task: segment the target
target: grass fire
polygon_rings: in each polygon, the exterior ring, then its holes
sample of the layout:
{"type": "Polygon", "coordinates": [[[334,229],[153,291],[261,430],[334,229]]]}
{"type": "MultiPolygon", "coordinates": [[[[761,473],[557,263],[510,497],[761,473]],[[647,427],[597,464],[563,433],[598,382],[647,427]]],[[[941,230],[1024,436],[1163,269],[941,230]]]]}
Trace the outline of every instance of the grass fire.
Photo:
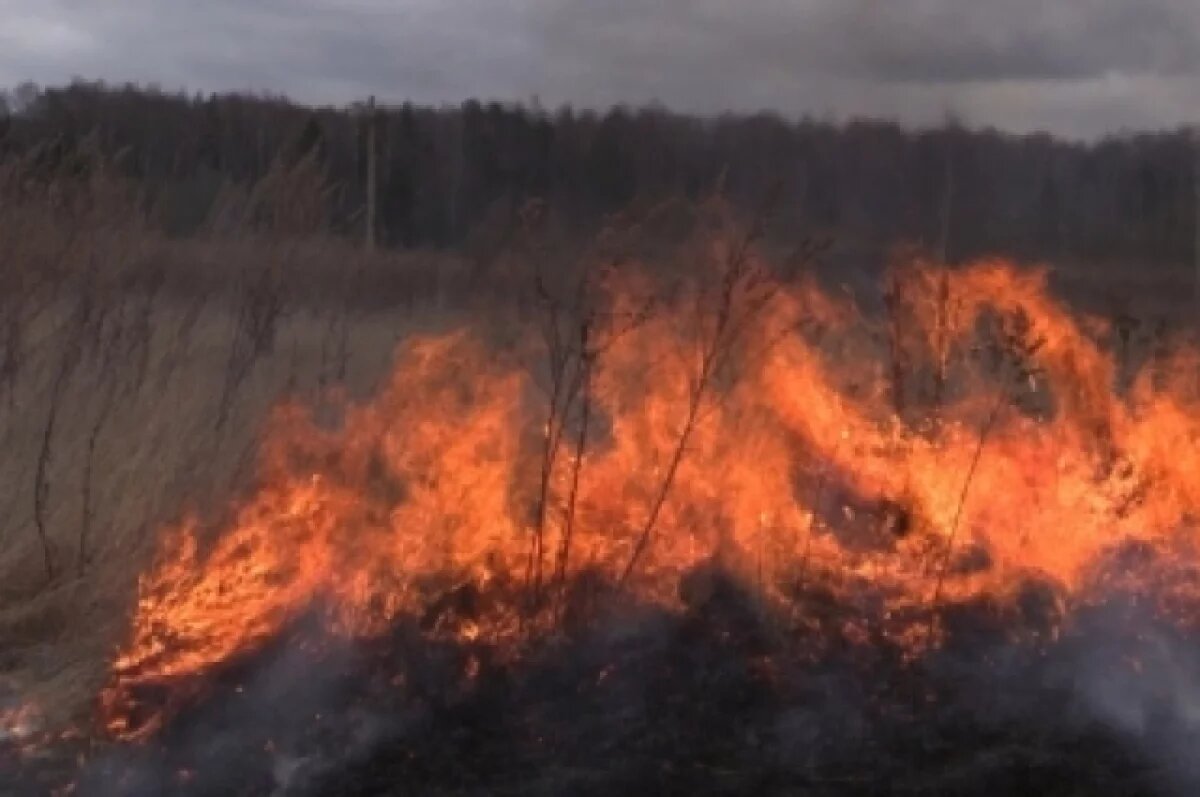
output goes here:
{"type": "Polygon", "coordinates": [[[850,255],[819,228],[791,228],[784,191],[747,204],[722,174],[706,191],[632,204],[584,231],[541,199],[508,203],[501,232],[454,251],[378,246],[373,226],[364,248],[333,222],[343,186],[315,154],[281,153],[254,184],[225,186],[199,229],[182,234],[161,220],[169,200],[151,193],[96,141],[1,154],[0,387],[8,520],[0,533],[0,793],[72,795],[704,794],[1191,795],[1200,779],[1200,463],[1200,340],[1177,299],[1187,281],[1163,279],[1158,304],[1129,298],[1142,276],[1111,272],[1105,304],[1073,270],[1010,253],[957,258],[916,245],[878,247],[864,280],[844,279],[850,255]]]}

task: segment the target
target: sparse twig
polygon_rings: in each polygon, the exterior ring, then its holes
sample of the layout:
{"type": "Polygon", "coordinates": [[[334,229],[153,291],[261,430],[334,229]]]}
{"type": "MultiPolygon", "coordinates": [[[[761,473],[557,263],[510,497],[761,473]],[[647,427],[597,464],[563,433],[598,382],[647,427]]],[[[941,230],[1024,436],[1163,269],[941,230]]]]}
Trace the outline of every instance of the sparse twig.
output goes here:
{"type": "Polygon", "coordinates": [[[975,478],[986,444],[996,425],[1003,409],[1013,397],[1013,390],[1032,384],[1042,371],[1033,359],[1045,343],[1045,338],[1032,336],[1027,317],[1019,313],[1003,316],[999,343],[995,351],[1001,368],[1006,364],[1010,367],[1009,382],[1004,382],[998,387],[994,401],[982,427],[960,494],[948,536],[940,560],[934,586],[928,634],[931,641],[934,635],[946,578],[949,572],[954,547],[961,524],[970,488],[975,478]]]}
{"type": "Polygon", "coordinates": [[[53,441],[67,385],[81,357],[83,345],[95,320],[95,264],[93,260],[86,271],[74,311],[64,331],[63,347],[51,386],[46,422],[43,429],[34,472],[33,510],[35,527],[42,550],[46,582],[53,581],[56,574],[53,543],[50,537],[46,515],[49,501],[49,470],[51,465],[53,441]]]}
{"type": "Polygon", "coordinates": [[[704,308],[702,302],[698,304],[700,335],[698,358],[692,377],[682,424],[661,482],[653,498],[647,515],[637,535],[633,551],[619,578],[619,585],[627,583],[648,546],[666,503],[712,384],[713,377],[744,336],[749,327],[761,314],[777,293],[777,285],[764,277],[751,258],[752,249],[762,236],[771,205],[769,203],[756,217],[722,264],[720,285],[714,307],[704,308]],[[704,317],[706,312],[712,312],[708,331],[703,328],[710,319],[704,317]]]}
{"type": "Polygon", "coordinates": [[[955,543],[971,485],[974,479],[982,458],[983,451],[999,417],[1007,397],[1007,390],[1000,389],[984,424],[981,428],[978,440],[959,495],[955,512],[938,567],[931,604],[933,611],[930,629],[932,633],[937,611],[939,606],[955,543]]]}
{"type": "Polygon", "coordinates": [[[97,413],[90,428],[86,443],[81,488],[81,512],[77,551],[77,574],[82,576],[90,559],[90,544],[93,521],[93,480],[95,455],[99,437],[113,410],[117,393],[115,381],[110,378],[105,380],[105,386],[102,390],[97,413]]]}
{"type": "Polygon", "coordinates": [[[256,363],[274,348],[278,327],[286,308],[281,276],[277,266],[267,266],[244,280],[239,298],[239,302],[216,422],[216,429],[220,430],[228,419],[236,392],[252,371],[256,363]]]}
{"type": "MultiPolygon", "coordinates": [[[[575,531],[578,494],[591,417],[591,377],[593,354],[589,351],[591,331],[590,325],[586,321],[580,327],[580,350],[583,354],[581,361],[580,418],[572,465],[571,480],[567,501],[562,537],[557,565],[557,577],[561,593],[565,590],[573,535],[575,531]]],[[[560,605],[560,612],[566,607],[560,605]]]]}

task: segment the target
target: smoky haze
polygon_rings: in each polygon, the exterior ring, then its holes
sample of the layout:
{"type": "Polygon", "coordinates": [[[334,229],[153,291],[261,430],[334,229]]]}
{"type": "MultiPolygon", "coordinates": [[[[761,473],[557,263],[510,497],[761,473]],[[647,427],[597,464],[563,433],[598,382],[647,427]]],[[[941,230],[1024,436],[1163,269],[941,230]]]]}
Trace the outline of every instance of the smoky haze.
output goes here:
{"type": "Polygon", "coordinates": [[[251,3],[216,0],[199,6],[144,0],[101,6],[68,0],[0,2],[0,83],[59,83],[76,76],[206,91],[253,89],[284,93],[300,101],[345,103],[369,94],[428,102],[456,102],[470,96],[597,106],[659,102],[687,111],[776,109],[790,114],[881,115],[916,124],[932,122],[952,111],[976,123],[1019,131],[1043,129],[1069,136],[1093,137],[1117,129],[1173,127],[1190,123],[1200,97],[1200,5],[1188,0],[1045,2],[1030,0],[964,3],[953,0],[761,0],[735,4],[717,0],[683,3],[664,0],[516,0],[502,4],[479,0],[353,0],[261,0],[251,3]]]}

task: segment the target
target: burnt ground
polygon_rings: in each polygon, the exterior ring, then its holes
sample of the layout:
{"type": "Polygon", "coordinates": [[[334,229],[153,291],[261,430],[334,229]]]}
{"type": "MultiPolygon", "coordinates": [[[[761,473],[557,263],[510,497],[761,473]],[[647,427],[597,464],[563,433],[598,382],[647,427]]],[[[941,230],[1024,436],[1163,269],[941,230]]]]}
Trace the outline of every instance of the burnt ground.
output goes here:
{"type": "MultiPolygon", "coordinates": [[[[156,708],[171,704],[171,720],[151,743],[90,749],[77,765],[80,748],[67,745],[34,756],[0,753],[0,794],[47,794],[73,780],[78,795],[492,795],[727,794],[808,795],[1187,795],[1200,785],[1200,767],[1189,760],[1200,739],[1200,722],[1191,707],[1192,644],[1178,629],[1146,620],[1133,600],[1119,599],[1076,611],[1062,627],[1057,595],[1036,582],[1005,606],[985,601],[946,610],[946,643],[938,652],[909,663],[881,630],[843,632],[863,613],[812,587],[796,598],[810,622],[800,631],[765,609],[732,577],[707,574],[708,584],[682,613],[628,603],[608,609],[510,658],[491,646],[433,632],[463,619],[454,617],[404,621],[385,637],[362,643],[333,643],[309,617],[270,645],[188,690],[142,691],[135,697],[156,708]]],[[[457,602],[452,612],[471,613],[474,600],[457,602]]]]}

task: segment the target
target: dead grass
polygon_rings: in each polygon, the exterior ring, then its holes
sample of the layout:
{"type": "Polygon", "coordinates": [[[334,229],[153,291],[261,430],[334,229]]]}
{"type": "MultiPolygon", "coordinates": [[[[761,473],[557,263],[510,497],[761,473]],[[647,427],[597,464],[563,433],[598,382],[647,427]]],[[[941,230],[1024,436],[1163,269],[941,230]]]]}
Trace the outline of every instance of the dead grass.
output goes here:
{"type": "Polygon", "coordinates": [[[0,169],[0,197],[9,200],[0,219],[0,683],[40,705],[51,725],[86,716],[123,631],[136,584],[134,576],[151,556],[160,529],[189,510],[218,513],[250,484],[259,436],[270,408],[285,397],[311,401],[328,388],[344,385],[351,395],[366,395],[388,368],[396,342],[407,334],[451,325],[468,313],[475,326],[487,321],[482,313],[537,312],[518,301],[529,286],[501,262],[483,272],[466,259],[437,253],[366,253],[340,239],[298,231],[292,215],[278,211],[291,227],[281,231],[222,221],[221,228],[198,240],[168,240],[146,225],[136,197],[100,173],[74,183],[32,183],[26,174],[0,169]]]}
{"type": "Polygon", "coordinates": [[[229,186],[204,235],[187,240],[169,239],[154,227],[155,209],[85,144],[57,163],[30,158],[0,160],[0,510],[0,705],[10,692],[37,703],[51,725],[84,716],[122,633],[137,579],[163,527],[190,510],[215,519],[251,481],[259,433],[272,406],[286,397],[308,402],[336,386],[354,395],[368,393],[387,368],[399,337],[452,323],[475,296],[502,307],[513,288],[502,276],[489,282],[467,258],[430,252],[364,252],[352,242],[329,235],[319,213],[333,188],[311,161],[278,166],[260,186],[229,186]]]}
{"type": "MultiPolygon", "coordinates": [[[[254,464],[257,436],[271,407],[286,396],[310,400],[334,384],[345,384],[351,394],[366,394],[387,368],[397,339],[416,330],[435,329],[452,320],[463,300],[453,264],[433,258],[433,269],[415,268],[413,257],[361,256],[346,245],[317,240],[283,245],[263,238],[170,242],[143,231],[113,247],[116,236],[85,230],[63,249],[54,275],[43,269],[9,305],[17,314],[13,371],[0,387],[0,673],[24,698],[36,700],[52,724],[86,712],[113,647],[118,643],[140,568],[152,553],[158,529],[190,509],[220,512],[248,482],[254,464]],[[244,305],[257,300],[233,274],[252,274],[269,267],[281,277],[269,287],[277,312],[272,333],[229,386],[230,352],[245,347],[244,305]],[[161,288],[150,292],[137,277],[165,273],[161,288]],[[82,276],[90,266],[100,278],[89,283],[82,276]]],[[[37,272],[46,259],[29,247],[8,247],[3,273],[37,272]]]]}
{"type": "MultiPolygon", "coordinates": [[[[316,395],[330,372],[324,324],[319,316],[298,313],[282,322],[272,351],[256,360],[232,396],[224,425],[215,427],[223,402],[223,373],[235,326],[229,309],[208,302],[193,322],[186,308],[165,305],[156,313],[144,383],[115,404],[96,436],[90,501],[91,537],[87,562],[77,560],[83,509],[83,470],[96,412],[94,386],[102,367],[128,369],[134,364],[85,362],[71,375],[50,446],[53,454],[46,475],[46,530],[57,575],[48,581],[34,519],[34,468],[42,443],[49,393],[60,348],[69,344],[43,329],[17,381],[11,407],[4,414],[0,436],[0,608],[0,667],[45,686],[64,704],[91,693],[107,648],[116,642],[127,614],[134,573],[151,553],[158,529],[188,508],[222,507],[251,476],[257,435],[271,406],[284,397],[316,395]]],[[[349,323],[345,362],[338,365],[352,391],[363,392],[385,371],[397,338],[413,330],[436,326],[446,315],[435,310],[405,309],[357,316],[349,323]]]]}

